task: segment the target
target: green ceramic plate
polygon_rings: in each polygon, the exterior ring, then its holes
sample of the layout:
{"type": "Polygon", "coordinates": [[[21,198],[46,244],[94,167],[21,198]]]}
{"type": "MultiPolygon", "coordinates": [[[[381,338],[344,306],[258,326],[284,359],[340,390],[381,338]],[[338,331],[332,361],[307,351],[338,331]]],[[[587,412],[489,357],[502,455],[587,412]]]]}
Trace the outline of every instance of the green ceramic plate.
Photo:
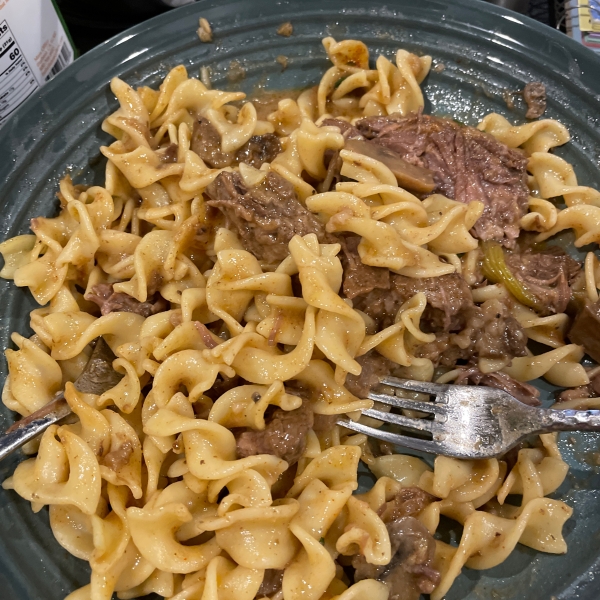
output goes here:
{"type": "MultiPolygon", "coordinates": [[[[103,166],[97,147],[109,140],[100,128],[101,119],[117,107],[107,85],[111,77],[119,75],[132,85],[157,85],[170,68],[182,62],[194,76],[202,65],[211,67],[215,85],[251,92],[261,88],[286,89],[314,85],[327,65],[321,37],[359,38],[368,44],[374,58],[381,52],[392,57],[398,46],[434,56],[435,66],[425,83],[428,112],[448,115],[472,125],[490,111],[498,111],[513,121],[523,122],[522,105],[509,112],[502,98],[503,90],[518,90],[534,79],[545,83],[549,94],[548,115],[562,121],[573,134],[573,142],[558,152],[575,165],[580,183],[600,187],[598,156],[600,149],[600,60],[567,37],[522,16],[477,1],[397,0],[386,3],[345,0],[305,0],[295,3],[266,0],[217,2],[210,0],[197,3],[150,20],[114,38],[79,59],[22,106],[0,131],[0,239],[27,232],[30,217],[55,214],[57,183],[66,168],[79,182],[101,183],[103,166]],[[209,19],[215,33],[215,44],[200,44],[195,32],[200,15],[209,19]],[[226,78],[231,61],[241,62],[247,76],[234,84],[226,78]],[[289,39],[275,35],[279,24],[291,20],[295,32],[289,39]],[[275,60],[279,54],[289,57],[286,71],[275,60]]],[[[448,595],[448,600],[598,600],[600,594],[600,478],[595,458],[599,443],[594,435],[567,436],[560,443],[572,470],[557,495],[576,509],[565,529],[570,551],[566,556],[544,555],[519,546],[501,566],[485,572],[466,570],[448,595]]],[[[28,504],[12,492],[0,491],[0,599],[5,600],[58,600],[90,579],[87,567],[60,547],[50,533],[47,511],[33,515],[28,504]]],[[[0,347],[9,347],[11,330],[28,334],[28,313],[35,306],[27,293],[0,281],[0,347]]],[[[0,480],[8,476],[22,456],[15,456],[0,464],[0,480]]],[[[3,430],[14,417],[2,406],[0,424],[3,430]]],[[[1,361],[0,381],[6,377],[5,361],[1,361]]]]}

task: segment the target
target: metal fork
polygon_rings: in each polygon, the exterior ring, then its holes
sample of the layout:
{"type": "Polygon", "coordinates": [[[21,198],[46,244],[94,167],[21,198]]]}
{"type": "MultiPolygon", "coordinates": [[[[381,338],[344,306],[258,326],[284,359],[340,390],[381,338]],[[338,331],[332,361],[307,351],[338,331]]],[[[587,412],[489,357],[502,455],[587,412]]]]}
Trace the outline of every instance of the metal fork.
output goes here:
{"type": "Polygon", "coordinates": [[[381,380],[381,384],[395,388],[435,396],[433,402],[423,402],[386,394],[372,392],[367,396],[372,400],[390,407],[427,413],[434,418],[413,418],[405,415],[373,409],[363,410],[361,414],[384,422],[430,435],[430,440],[371,427],[348,419],[338,420],[339,424],[352,430],[401,446],[416,450],[464,459],[483,459],[501,456],[529,435],[557,431],[600,431],[600,410],[554,410],[527,406],[506,392],[494,388],[479,386],[431,383],[387,377],[381,380]]]}

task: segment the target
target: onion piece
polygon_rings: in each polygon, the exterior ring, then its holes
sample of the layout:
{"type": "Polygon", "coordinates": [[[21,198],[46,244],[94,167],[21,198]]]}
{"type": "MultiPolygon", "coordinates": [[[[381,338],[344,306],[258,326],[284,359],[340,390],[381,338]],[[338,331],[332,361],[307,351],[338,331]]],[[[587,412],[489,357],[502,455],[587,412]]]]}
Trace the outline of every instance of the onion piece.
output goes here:
{"type": "Polygon", "coordinates": [[[483,242],[484,259],[482,267],[484,276],[490,281],[494,283],[502,283],[513,296],[521,303],[533,309],[539,309],[543,308],[538,299],[525,284],[516,278],[508,266],[505,261],[503,249],[498,242],[483,242]]]}

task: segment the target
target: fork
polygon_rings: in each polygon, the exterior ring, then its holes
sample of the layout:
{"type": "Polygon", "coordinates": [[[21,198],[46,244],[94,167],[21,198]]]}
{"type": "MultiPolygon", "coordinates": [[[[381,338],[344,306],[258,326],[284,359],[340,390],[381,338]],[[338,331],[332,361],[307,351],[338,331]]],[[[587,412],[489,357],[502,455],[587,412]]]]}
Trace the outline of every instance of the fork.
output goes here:
{"type": "Polygon", "coordinates": [[[435,396],[434,402],[426,402],[407,399],[393,395],[371,392],[367,398],[390,407],[427,413],[434,418],[413,418],[405,415],[374,409],[363,410],[362,415],[374,418],[384,423],[414,430],[428,435],[433,439],[428,439],[390,432],[347,419],[340,419],[337,423],[349,429],[401,446],[416,450],[463,459],[482,459],[500,457],[529,435],[557,431],[600,431],[600,410],[556,410],[530,407],[522,403],[506,392],[494,388],[479,386],[434,383],[385,377],[379,383],[400,390],[405,390],[435,396]]]}

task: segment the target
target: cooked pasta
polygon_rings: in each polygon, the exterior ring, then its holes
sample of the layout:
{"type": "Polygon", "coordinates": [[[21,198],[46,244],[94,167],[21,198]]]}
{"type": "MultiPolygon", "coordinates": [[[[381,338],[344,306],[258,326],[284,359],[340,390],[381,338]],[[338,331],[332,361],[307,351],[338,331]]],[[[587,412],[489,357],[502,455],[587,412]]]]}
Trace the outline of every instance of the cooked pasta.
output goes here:
{"type": "Polygon", "coordinates": [[[100,150],[107,160],[105,186],[75,185],[67,175],[60,184],[58,217],[32,219],[31,232],[0,243],[4,264],[0,275],[29,290],[41,307],[31,312],[32,337],[12,334],[16,349],[6,350],[9,372],[2,394],[4,404],[24,417],[36,413],[62,390],[76,421],[47,428],[34,456],[22,462],[2,485],[30,502],[34,512],[49,505],[51,528],[60,546],[91,565],[91,583],[67,596],[68,600],[132,599],[153,592],[171,600],[388,600],[416,600],[422,592],[441,600],[464,568],[488,569],[503,562],[518,543],[548,554],[567,552],[561,529],[573,510],[551,496],[568,474],[554,435],[541,435],[509,456],[478,462],[437,456],[433,464],[379,444],[336,423],[340,414],[374,424],[359,412],[374,405],[367,394],[381,375],[498,387],[535,406],[539,393],[526,382],[542,377],[593,405],[597,370],[582,367],[586,339],[570,337],[567,304],[598,305],[598,260],[590,253],[583,267],[560,250],[538,244],[566,229],[574,229],[576,247],[600,241],[600,193],[577,182],[572,166],[549,151],[570,139],[564,126],[548,119],[517,126],[491,113],[475,129],[424,114],[421,86],[432,60],[400,49],[393,60],[380,56],[371,70],[368,49],[361,41],[326,38],[322,42],[332,64],[316,87],[280,101],[276,110],[263,119],[243,93],[214,90],[179,66],[171,70],[157,90],[112,80],[111,89],[121,105],[102,125],[116,140],[100,150]],[[112,350],[118,383],[99,393],[78,390],[76,382],[100,336],[112,350]],[[456,547],[433,538],[443,514],[463,527],[456,547]],[[373,473],[373,488],[357,494],[360,462],[373,473]],[[527,345],[531,339],[546,350],[535,355],[527,345]],[[506,504],[508,494],[522,497],[519,505],[506,504]],[[552,200],[562,195],[565,209],[552,200]]]}

